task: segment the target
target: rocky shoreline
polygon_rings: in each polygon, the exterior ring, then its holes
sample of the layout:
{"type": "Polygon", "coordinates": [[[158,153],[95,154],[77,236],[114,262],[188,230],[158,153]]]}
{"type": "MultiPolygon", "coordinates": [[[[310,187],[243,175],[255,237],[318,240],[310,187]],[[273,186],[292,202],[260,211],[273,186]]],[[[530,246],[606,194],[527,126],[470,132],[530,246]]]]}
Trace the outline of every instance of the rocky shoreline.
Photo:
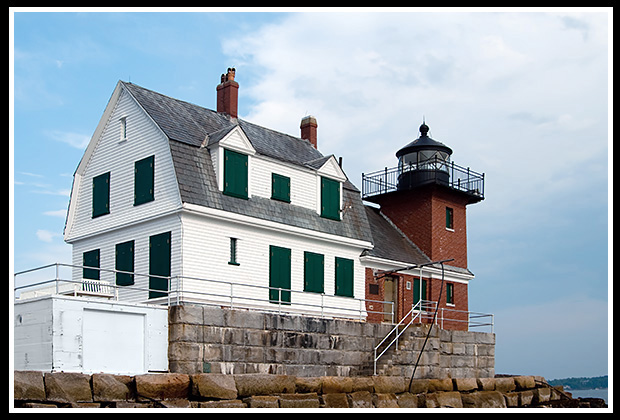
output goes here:
{"type": "Polygon", "coordinates": [[[342,377],[298,377],[290,375],[250,374],[194,374],[165,373],[130,376],[123,375],[28,371],[14,371],[14,408],[253,408],[528,408],[542,407],[565,408],[606,408],[604,400],[596,398],[573,399],[571,395],[559,388],[548,385],[543,377],[525,376],[490,378],[416,379],[409,383],[409,378],[398,376],[342,377]]]}

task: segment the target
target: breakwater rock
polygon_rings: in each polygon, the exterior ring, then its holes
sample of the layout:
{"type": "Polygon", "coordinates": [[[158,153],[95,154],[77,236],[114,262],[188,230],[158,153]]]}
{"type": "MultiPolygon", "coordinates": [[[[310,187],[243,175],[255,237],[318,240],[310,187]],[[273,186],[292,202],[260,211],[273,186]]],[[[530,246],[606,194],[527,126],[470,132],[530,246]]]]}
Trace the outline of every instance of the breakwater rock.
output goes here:
{"type": "Polygon", "coordinates": [[[495,378],[415,379],[409,385],[409,377],[395,376],[343,377],[339,376],[313,377],[299,377],[288,375],[254,374],[192,374],[167,373],[130,376],[123,375],[28,371],[14,371],[14,408],[86,407],[91,408],[182,408],[424,408],[443,407],[466,408],[547,407],[601,407],[600,402],[592,399],[572,399],[569,394],[548,385],[542,377],[526,376],[495,378]]]}

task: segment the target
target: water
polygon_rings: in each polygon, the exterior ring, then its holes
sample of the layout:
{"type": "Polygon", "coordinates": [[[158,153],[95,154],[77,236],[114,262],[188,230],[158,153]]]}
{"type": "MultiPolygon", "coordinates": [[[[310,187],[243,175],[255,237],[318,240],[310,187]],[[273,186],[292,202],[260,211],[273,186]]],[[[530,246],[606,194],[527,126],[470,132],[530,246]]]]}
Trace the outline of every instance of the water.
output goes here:
{"type": "Polygon", "coordinates": [[[576,390],[566,389],[567,392],[570,392],[575,399],[580,397],[583,398],[603,398],[608,405],[608,389],[606,388],[604,389],[592,389],[576,390]]]}

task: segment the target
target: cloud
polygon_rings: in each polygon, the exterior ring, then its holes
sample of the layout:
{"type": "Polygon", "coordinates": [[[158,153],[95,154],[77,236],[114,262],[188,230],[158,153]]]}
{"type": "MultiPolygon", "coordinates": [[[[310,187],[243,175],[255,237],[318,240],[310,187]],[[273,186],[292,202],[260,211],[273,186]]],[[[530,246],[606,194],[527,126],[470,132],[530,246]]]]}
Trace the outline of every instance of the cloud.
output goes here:
{"type": "Polygon", "coordinates": [[[480,212],[484,224],[473,229],[488,229],[495,236],[503,234],[519,235],[526,229],[563,220],[570,224],[578,223],[573,209],[587,205],[604,212],[607,193],[607,52],[605,15],[560,15],[541,13],[300,13],[224,41],[223,48],[237,65],[240,101],[253,104],[242,118],[297,136],[301,118],[310,113],[318,119],[318,148],[324,153],[343,157],[344,169],[352,182],[361,188],[361,174],[396,165],[395,151],[419,136],[418,129],[424,115],[432,137],[452,147],[454,162],[486,174],[486,200],[471,211],[480,212]],[[567,17],[587,22],[592,34],[585,40],[566,29],[567,17]],[[256,74],[254,84],[243,84],[244,73],[256,74]],[[588,196],[586,201],[574,200],[576,190],[588,196]]]}
{"type": "Polygon", "coordinates": [[[70,189],[54,189],[49,186],[44,185],[40,185],[38,186],[45,189],[43,189],[33,190],[32,192],[37,194],[54,195],[65,197],[70,197],[71,191],[70,189]]]}
{"type": "Polygon", "coordinates": [[[21,174],[30,177],[40,178],[44,178],[44,176],[39,174],[27,172],[18,172],[21,174]]]}
{"type": "Polygon", "coordinates": [[[40,229],[36,231],[36,235],[39,240],[43,242],[50,243],[55,239],[53,238],[63,236],[58,233],[53,232],[46,230],[40,229]]]}
{"type": "Polygon", "coordinates": [[[47,211],[43,212],[43,215],[52,216],[54,217],[65,218],[67,214],[67,210],[65,209],[60,209],[62,210],[47,211]]]}
{"type": "Polygon", "coordinates": [[[53,130],[47,133],[48,136],[54,140],[67,144],[72,147],[78,149],[83,150],[87,147],[91,137],[83,134],[63,131],[53,130]]]}

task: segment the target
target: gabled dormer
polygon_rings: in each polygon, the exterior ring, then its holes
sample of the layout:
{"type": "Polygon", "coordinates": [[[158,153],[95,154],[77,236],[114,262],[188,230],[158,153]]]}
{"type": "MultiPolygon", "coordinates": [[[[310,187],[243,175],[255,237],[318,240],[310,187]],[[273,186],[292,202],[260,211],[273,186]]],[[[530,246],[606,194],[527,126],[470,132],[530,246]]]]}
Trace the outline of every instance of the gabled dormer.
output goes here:
{"type": "Polygon", "coordinates": [[[325,157],[306,162],[305,165],[315,170],[317,178],[317,212],[321,217],[334,220],[341,220],[343,190],[342,185],[347,179],[340,166],[333,155],[330,155],[325,157]]]}
{"type": "Polygon", "coordinates": [[[217,180],[218,190],[230,196],[247,199],[251,196],[250,177],[251,159],[257,153],[247,136],[239,125],[225,128],[207,136],[205,142],[207,149],[209,149],[217,180]]]}

